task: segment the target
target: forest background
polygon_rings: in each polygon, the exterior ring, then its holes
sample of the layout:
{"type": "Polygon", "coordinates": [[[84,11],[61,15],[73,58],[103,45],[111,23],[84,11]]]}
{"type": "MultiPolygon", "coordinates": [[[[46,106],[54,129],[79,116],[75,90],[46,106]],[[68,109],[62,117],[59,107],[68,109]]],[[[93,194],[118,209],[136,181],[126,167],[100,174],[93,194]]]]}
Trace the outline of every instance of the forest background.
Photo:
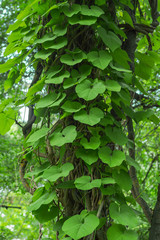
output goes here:
{"type": "Polygon", "coordinates": [[[14,1],[0,1],[0,47],[0,71],[1,75],[0,88],[0,197],[0,239],[67,239],[106,239],[110,240],[121,239],[141,240],[154,239],[160,235],[158,221],[160,217],[157,213],[160,207],[159,148],[160,137],[159,110],[160,102],[159,98],[160,80],[159,74],[160,58],[159,52],[160,40],[159,14],[160,8],[160,1],[150,1],[146,0],[132,1],[123,0],[117,1],[104,0],[86,1],[14,1]],[[70,201],[65,205],[65,193],[70,201]],[[69,230],[72,223],[76,228],[69,230]]]}

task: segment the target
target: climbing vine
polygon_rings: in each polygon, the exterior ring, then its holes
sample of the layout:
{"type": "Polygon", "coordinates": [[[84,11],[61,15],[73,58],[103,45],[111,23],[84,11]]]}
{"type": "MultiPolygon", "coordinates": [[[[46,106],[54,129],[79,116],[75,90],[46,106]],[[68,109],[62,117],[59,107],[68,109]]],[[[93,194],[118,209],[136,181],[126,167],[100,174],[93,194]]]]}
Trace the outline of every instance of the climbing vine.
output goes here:
{"type": "Polygon", "coordinates": [[[27,92],[23,99],[6,99],[1,104],[0,120],[1,124],[0,133],[5,134],[15,121],[22,129],[24,137],[24,147],[20,167],[20,176],[24,186],[33,196],[29,209],[41,224],[52,219],[57,239],[66,239],[108,240],[125,239],[136,240],[138,236],[136,231],[140,221],[139,214],[135,209],[136,200],[150,224],[152,220],[152,213],[148,205],[142,196],[136,172],[138,165],[136,161],[134,125],[141,121],[148,119],[155,124],[159,124],[159,120],[154,111],[147,107],[157,105],[157,100],[152,98],[144,88],[140,78],[147,80],[151,77],[153,67],[157,66],[160,62],[158,54],[152,50],[152,41],[156,38],[158,22],[157,2],[153,1],[148,1],[149,16],[145,23],[139,22],[139,16],[143,14],[140,2],[123,0],[117,1],[103,0],[89,1],[69,0],[71,1],[37,0],[29,2],[25,9],[19,14],[15,23],[9,26],[8,33],[8,40],[9,44],[3,55],[17,55],[0,66],[0,73],[11,70],[5,83],[5,90],[9,92],[13,85],[22,85],[25,81],[24,75],[28,68],[34,68],[33,81],[27,80],[29,85],[27,92]],[[24,125],[18,121],[17,110],[22,104],[29,107],[28,122],[24,125]],[[146,49],[140,49],[140,43],[147,40],[146,49]],[[141,109],[135,107],[138,102],[147,108],[141,109]]]}

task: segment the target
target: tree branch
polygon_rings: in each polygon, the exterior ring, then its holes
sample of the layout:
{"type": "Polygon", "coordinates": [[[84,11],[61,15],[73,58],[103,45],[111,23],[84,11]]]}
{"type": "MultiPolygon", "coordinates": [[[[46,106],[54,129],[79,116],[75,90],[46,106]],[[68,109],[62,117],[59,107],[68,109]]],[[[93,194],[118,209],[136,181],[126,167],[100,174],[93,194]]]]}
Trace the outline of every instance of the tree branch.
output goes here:
{"type": "Polygon", "coordinates": [[[8,209],[8,208],[12,208],[21,209],[21,207],[17,206],[10,206],[2,204],[1,206],[0,204],[0,207],[8,209]]]}
{"type": "Polygon", "coordinates": [[[151,162],[145,177],[144,178],[142,182],[143,186],[145,185],[145,182],[149,174],[149,173],[151,170],[154,162],[158,160],[160,154],[158,154],[153,158],[152,162],[151,162]]]}
{"type": "MultiPolygon", "coordinates": [[[[141,207],[142,208],[145,215],[149,223],[151,223],[152,213],[149,207],[146,202],[140,195],[141,195],[140,192],[139,182],[136,174],[136,170],[132,165],[129,171],[130,177],[131,177],[133,186],[132,187],[132,192],[133,196],[138,203],[141,207]]],[[[129,148],[129,153],[130,157],[132,157],[135,161],[135,147],[134,138],[135,138],[134,134],[133,123],[131,118],[127,117],[127,123],[128,135],[128,139],[130,139],[133,143],[134,144],[132,148],[129,148]]]]}

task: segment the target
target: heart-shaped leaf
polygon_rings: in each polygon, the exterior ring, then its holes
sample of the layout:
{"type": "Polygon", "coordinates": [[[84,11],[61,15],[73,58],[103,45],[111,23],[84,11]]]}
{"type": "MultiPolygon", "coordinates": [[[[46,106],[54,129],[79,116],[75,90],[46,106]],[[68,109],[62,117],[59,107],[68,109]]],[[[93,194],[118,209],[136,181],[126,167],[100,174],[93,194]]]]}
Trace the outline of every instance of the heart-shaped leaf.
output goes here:
{"type": "Polygon", "coordinates": [[[53,33],[57,36],[64,36],[67,32],[67,25],[61,24],[63,25],[56,25],[53,31],[53,33]]]}
{"type": "Polygon", "coordinates": [[[78,78],[80,75],[79,82],[79,83],[85,79],[91,74],[92,68],[91,66],[86,64],[82,64],[79,68],[80,74],[78,74],[78,78]]]}
{"type": "Polygon", "coordinates": [[[41,138],[47,135],[47,134],[49,130],[49,128],[46,128],[44,127],[40,129],[35,132],[31,135],[30,136],[27,141],[28,142],[33,142],[37,141],[41,138]]]}
{"type": "Polygon", "coordinates": [[[112,151],[109,147],[105,146],[106,147],[103,147],[99,149],[99,153],[98,153],[100,158],[102,161],[103,162],[107,164],[111,167],[119,166],[125,159],[125,155],[124,152],[118,150],[114,150],[112,153],[112,151]]]}
{"type": "Polygon", "coordinates": [[[81,83],[76,86],[76,92],[79,97],[85,99],[87,101],[88,101],[92,100],[98,96],[98,94],[100,94],[104,92],[106,88],[104,83],[101,81],[97,79],[96,78],[92,84],[92,81],[89,79],[82,81],[81,83]]]}
{"type": "Polygon", "coordinates": [[[100,122],[100,121],[104,116],[104,114],[101,109],[97,108],[91,108],[88,115],[87,111],[83,110],[79,111],[79,112],[74,114],[74,119],[82,123],[87,124],[91,126],[95,125],[100,122]]]}
{"type": "Polygon", "coordinates": [[[88,61],[92,63],[93,65],[94,66],[102,70],[103,70],[108,66],[112,59],[112,56],[109,54],[110,53],[104,50],[99,50],[101,51],[94,51],[90,52],[87,56],[88,61]]]}
{"type": "Polygon", "coordinates": [[[82,138],[80,142],[81,145],[86,149],[93,149],[93,150],[97,149],[100,145],[101,141],[100,140],[100,136],[98,135],[96,136],[92,136],[88,142],[87,138],[82,138]]]}
{"type": "Polygon", "coordinates": [[[60,106],[61,102],[65,99],[66,95],[65,93],[62,93],[58,99],[53,103],[49,106],[51,107],[55,107],[60,106]]]}
{"type": "Polygon", "coordinates": [[[118,171],[120,172],[114,171],[113,173],[113,177],[118,185],[123,189],[127,191],[129,191],[132,187],[132,181],[128,173],[129,172],[127,172],[123,170],[118,171]]]}
{"type": "Polygon", "coordinates": [[[34,56],[35,59],[43,59],[44,60],[48,58],[53,52],[53,50],[41,50],[37,52],[34,56]]]}
{"type": "Polygon", "coordinates": [[[114,179],[110,177],[105,177],[107,178],[102,178],[101,181],[103,185],[110,184],[115,184],[116,183],[114,179]]]}
{"type": "Polygon", "coordinates": [[[97,151],[93,150],[89,150],[91,149],[87,150],[82,148],[79,148],[76,152],[76,157],[81,159],[87,163],[89,165],[93,164],[94,163],[98,160],[98,156],[97,151]]]}
{"type": "Polygon", "coordinates": [[[77,82],[77,78],[69,78],[65,79],[65,80],[63,84],[63,88],[66,89],[67,89],[75,85],[76,85],[77,82]]]}
{"type": "Polygon", "coordinates": [[[76,24],[85,25],[89,26],[95,23],[96,23],[97,19],[96,17],[92,16],[87,16],[75,15],[68,19],[69,23],[69,24],[73,25],[76,24]]]}
{"type": "Polygon", "coordinates": [[[121,41],[116,34],[110,31],[106,32],[106,31],[103,27],[99,27],[98,29],[98,33],[100,36],[102,40],[106,45],[107,46],[111,49],[112,52],[116,50],[118,47],[119,49],[122,43],[121,42],[121,41]]]}
{"type": "Polygon", "coordinates": [[[95,215],[91,214],[83,215],[83,213],[82,211],[80,215],[75,215],[70,218],[64,222],[63,227],[62,225],[62,230],[68,235],[75,240],[81,239],[82,238],[86,236],[91,234],[97,227],[99,224],[99,220],[95,215]]]}
{"type": "Polygon", "coordinates": [[[112,128],[111,126],[107,126],[105,129],[105,132],[106,134],[111,140],[112,141],[117,144],[119,145],[123,145],[127,143],[128,139],[125,135],[120,128],[114,127],[112,128]]]}
{"type": "Polygon", "coordinates": [[[46,192],[38,198],[35,202],[31,203],[29,207],[28,208],[29,211],[37,210],[38,209],[43,205],[44,205],[48,204],[52,202],[55,197],[56,199],[56,194],[53,190],[52,192],[48,193],[50,192],[46,192]]]}
{"type": "Polygon", "coordinates": [[[70,75],[71,74],[67,71],[63,70],[62,71],[55,75],[53,76],[55,77],[51,77],[49,78],[48,76],[45,82],[48,83],[54,84],[58,84],[62,83],[64,79],[69,77],[70,75]]]}
{"type": "Polygon", "coordinates": [[[154,111],[150,109],[147,110],[139,111],[138,111],[134,113],[134,118],[137,123],[146,119],[147,118],[151,117],[154,113],[154,111]]]}
{"type": "Polygon", "coordinates": [[[107,234],[107,239],[110,240],[137,240],[138,238],[137,234],[136,232],[131,230],[127,230],[123,225],[115,224],[113,225],[108,229],[107,234]]]}
{"type": "Polygon", "coordinates": [[[54,91],[53,93],[51,93],[44,97],[40,99],[36,105],[36,109],[49,107],[49,106],[57,100],[60,96],[60,94],[56,94],[54,91]]]}
{"type": "Polygon", "coordinates": [[[45,170],[42,176],[43,178],[48,180],[52,182],[54,182],[61,177],[65,177],[68,176],[70,171],[74,169],[74,168],[73,164],[69,163],[66,163],[61,166],[62,167],[57,166],[53,166],[45,170]]]}
{"type": "Polygon", "coordinates": [[[64,37],[61,37],[57,38],[53,41],[45,42],[43,45],[45,49],[56,49],[57,50],[62,48],[67,45],[67,39],[64,37]]]}
{"type": "Polygon", "coordinates": [[[14,119],[16,119],[16,114],[15,110],[14,110],[10,108],[7,111],[3,112],[0,113],[0,134],[3,135],[7,133],[10,129],[12,125],[13,125],[15,121],[14,119]]]}
{"type": "Polygon", "coordinates": [[[84,52],[80,51],[75,53],[70,53],[62,55],[60,59],[61,63],[64,63],[70,66],[77,65],[75,64],[82,62],[85,58],[86,60],[86,54],[84,52]]]}
{"type": "Polygon", "coordinates": [[[100,8],[96,6],[92,6],[88,7],[87,5],[81,5],[81,13],[82,15],[91,16],[98,17],[102,15],[103,13],[104,15],[104,11],[100,8]]]}
{"type": "Polygon", "coordinates": [[[43,43],[47,41],[52,41],[57,37],[55,36],[50,32],[51,33],[46,33],[42,38],[38,39],[35,40],[34,43],[43,43]]]}
{"type": "Polygon", "coordinates": [[[99,188],[101,185],[101,179],[96,179],[91,181],[91,177],[89,176],[84,176],[77,178],[74,183],[75,183],[76,188],[78,189],[85,190],[89,190],[93,188],[99,188]]]}
{"type": "Polygon", "coordinates": [[[119,206],[119,205],[115,203],[111,203],[109,209],[110,214],[111,218],[115,220],[119,223],[123,225],[127,225],[131,228],[132,228],[136,227],[139,223],[139,222],[135,213],[133,209],[125,204],[123,204],[119,206]]]}
{"type": "Polygon", "coordinates": [[[114,64],[114,66],[111,62],[110,65],[110,67],[115,70],[120,72],[131,73],[131,70],[128,69],[128,66],[125,68],[118,64],[114,64]]]}
{"type": "Polygon", "coordinates": [[[62,7],[62,10],[67,17],[71,17],[79,12],[80,12],[81,8],[82,7],[78,4],[74,4],[70,5],[68,4],[64,4],[66,5],[62,7]]]}
{"type": "Polygon", "coordinates": [[[56,65],[52,67],[47,71],[46,76],[47,78],[51,78],[57,74],[62,71],[63,67],[64,66],[56,65]]]}
{"type": "Polygon", "coordinates": [[[63,131],[59,130],[55,131],[51,136],[50,138],[50,142],[51,146],[61,146],[67,143],[70,143],[74,141],[77,135],[76,127],[73,125],[69,125],[71,126],[67,126],[64,130],[63,128],[63,131]]]}
{"type": "Polygon", "coordinates": [[[85,105],[83,105],[78,102],[74,101],[72,102],[68,100],[69,101],[67,101],[60,107],[63,109],[67,112],[72,112],[70,113],[75,112],[77,112],[81,110],[81,109],[85,107],[85,105]]]}
{"type": "Polygon", "coordinates": [[[114,81],[115,80],[110,80],[108,79],[105,83],[106,88],[110,91],[119,92],[120,92],[121,88],[121,87],[118,82],[114,81]]]}
{"type": "Polygon", "coordinates": [[[42,223],[49,221],[52,219],[53,219],[57,216],[58,216],[59,211],[58,207],[54,206],[53,205],[50,209],[49,205],[43,205],[37,210],[32,211],[32,213],[39,222],[42,223]]]}

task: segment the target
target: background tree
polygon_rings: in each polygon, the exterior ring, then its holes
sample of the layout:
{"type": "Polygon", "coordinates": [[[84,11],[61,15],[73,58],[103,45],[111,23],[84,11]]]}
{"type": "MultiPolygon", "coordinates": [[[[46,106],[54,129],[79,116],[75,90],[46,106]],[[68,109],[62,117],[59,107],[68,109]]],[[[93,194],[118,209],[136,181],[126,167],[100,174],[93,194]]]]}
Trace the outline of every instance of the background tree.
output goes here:
{"type": "MultiPolygon", "coordinates": [[[[159,152],[155,152],[146,160],[151,163],[144,177],[138,164],[141,157],[148,157],[143,151],[139,154],[140,140],[141,136],[148,134],[140,135],[138,130],[140,126],[143,134],[142,120],[148,130],[158,129],[159,120],[156,114],[159,104],[157,94],[159,87],[158,78],[154,86],[151,80],[158,77],[159,60],[157,43],[158,35],[158,14],[157,1],[112,1],[96,0],[94,4],[90,1],[42,1],[35,0],[28,3],[25,9],[19,14],[15,23],[9,26],[9,44],[4,52],[6,56],[19,52],[19,54],[0,66],[0,72],[11,70],[6,81],[11,83],[7,86],[7,91],[14,84],[24,90],[24,81],[26,85],[30,84],[26,96],[21,99],[20,93],[15,102],[8,97],[2,104],[3,108],[0,114],[2,124],[0,130],[1,134],[5,134],[13,123],[15,118],[17,124],[21,126],[24,137],[24,153],[20,165],[20,176],[24,186],[33,196],[29,209],[41,224],[53,219],[57,239],[113,239],[121,238],[135,240],[142,234],[138,223],[145,223],[144,216],[151,226],[150,239],[156,239],[159,235],[158,229],[159,209],[159,191],[156,206],[152,215],[151,202],[147,202],[143,195],[145,183],[153,164],[159,158],[159,152]],[[29,107],[29,116],[27,124],[20,123],[17,114],[17,108],[23,104],[29,107]],[[23,76],[30,69],[36,69],[31,81],[23,76]],[[18,75],[16,81],[14,74],[16,68],[18,75]],[[135,200],[140,205],[139,212],[137,207],[135,200]],[[137,171],[139,171],[140,183],[137,177],[137,171]]],[[[152,142],[157,138],[155,133],[152,142]]],[[[146,150],[150,151],[148,145],[146,150]]],[[[143,165],[143,161],[139,162],[143,165]]]]}

